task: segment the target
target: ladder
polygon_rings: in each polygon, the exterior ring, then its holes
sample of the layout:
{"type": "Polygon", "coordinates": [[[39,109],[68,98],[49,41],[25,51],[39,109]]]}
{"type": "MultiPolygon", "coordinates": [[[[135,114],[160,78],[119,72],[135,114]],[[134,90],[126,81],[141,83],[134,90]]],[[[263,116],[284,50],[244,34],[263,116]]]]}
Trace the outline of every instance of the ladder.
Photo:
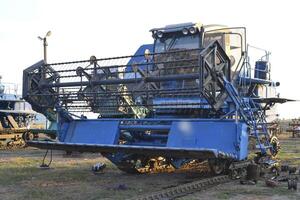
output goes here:
{"type": "MultiPolygon", "coordinates": [[[[217,40],[216,41],[208,45],[208,46],[200,52],[200,63],[202,67],[202,70],[206,69],[206,74],[199,74],[205,78],[202,87],[202,94],[206,99],[207,101],[217,112],[225,102],[228,97],[231,99],[236,111],[239,115],[242,120],[249,126],[250,130],[250,136],[256,137],[255,138],[257,142],[256,148],[260,150],[263,155],[267,153],[267,149],[271,149],[271,153],[274,147],[270,145],[270,137],[268,133],[267,126],[266,118],[263,109],[259,103],[254,102],[252,98],[247,97],[247,98],[241,96],[238,92],[234,86],[224,73],[227,66],[230,71],[230,60],[226,53],[217,40]],[[218,85],[214,88],[220,89],[219,94],[217,95],[211,95],[206,91],[208,85],[218,85]]],[[[234,112],[228,112],[231,114],[234,112]]]]}
{"type": "Polygon", "coordinates": [[[237,91],[233,85],[228,81],[226,79],[224,76],[220,77],[224,85],[224,87],[228,95],[234,104],[236,109],[240,115],[243,120],[249,125],[251,132],[250,131],[250,136],[254,136],[256,139],[257,143],[256,148],[260,150],[262,154],[266,154],[268,148],[269,149],[273,147],[270,144],[270,136],[267,129],[267,123],[265,114],[260,104],[255,102],[254,102],[252,98],[244,98],[240,97],[237,91]]]}

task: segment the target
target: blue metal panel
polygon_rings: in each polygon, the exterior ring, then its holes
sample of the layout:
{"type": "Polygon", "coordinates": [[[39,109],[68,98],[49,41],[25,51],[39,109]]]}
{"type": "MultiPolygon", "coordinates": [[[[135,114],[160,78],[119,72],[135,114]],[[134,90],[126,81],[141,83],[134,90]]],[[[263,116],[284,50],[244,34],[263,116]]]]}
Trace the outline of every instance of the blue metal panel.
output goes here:
{"type": "Polygon", "coordinates": [[[168,138],[167,147],[188,148],[196,148],[209,149],[228,154],[233,158],[241,160],[247,158],[247,145],[248,141],[246,125],[240,122],[236,123],[235,121],[222,121],[216,120],[211,122],[207,121],[197,121],[199,122],[185,121],[173,122],[168,138]]]}
{"type": "MultiPolygon", "coordinates": [[[[133,72],[132,67],[131,65],[135,63],[136,64],[140,64],[145,62],[145,59],[143,55],[144,55],[146,49],[150,50],[150,53],[153,53],[153,46],[155,45],[151,44],[143,44],[145,45],[141,45],[136,52],[135,51],[134,57],[131,58],[127,64],[128,65],[125,70],[127,72],[133,72]]],[[[147,66],[143,65],[138,66],[142,69],[146,69],[144,68],[147,66]]]]}
{"type": "Polygon", "coordinates": [[[58,137],[59,141],[65,141],[65,139],[67,135],[68,130],[70,125],[70,122],[64,122],[60,121],[58,124],[57,130],[58,134],[58,137]]]}
{"type": "Polygon", "coordinates": [[[71,122],[70,122],[65,139],[61,142],[79,143],[94,144],[116,144],[119,136],[119,131],[118,124],[119,126],[119,121],[111,121],[91,120],[75,120],[71,122]]]}
{"type": "Polygon", "coordinates": [[[248,138],[247,125],[244,123],[241,124],[241,125],[236,128],[238,128],[237,131],[237,136],[240,138],[238,138],[240,142],[241,143],[238,143],[240,151],[239,152],[239,158],[240,160],[245,159],[248,157],[248,138]]]}

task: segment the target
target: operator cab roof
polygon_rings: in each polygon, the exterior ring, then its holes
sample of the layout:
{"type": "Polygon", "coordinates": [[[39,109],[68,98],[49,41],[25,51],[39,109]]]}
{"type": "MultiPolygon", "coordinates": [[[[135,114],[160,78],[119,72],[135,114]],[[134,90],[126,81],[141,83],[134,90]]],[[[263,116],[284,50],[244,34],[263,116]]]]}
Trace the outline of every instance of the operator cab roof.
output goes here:
{"type": "Polygon", "coordinates": [[[151,32],[158,31],[169,32],[173,32],[182,30],[184,28],[188,28],[192,26],[194,26],[197,24],[190,22],[186,23],[182,23],[178,24],[165,25],[167,26],[159,28],[154,28],[149,31],[151,32]]]}
{"type": "Polygon", "coordinates": [[[198,23],[188,22],[187,23],[183,23],[167,25],[164,27],[158,28],[154,28],[149,31],[152,32],[160,31],[168,33],[169,32],[173,32],[180,31],[185,28],[196,27],[199,29],[202,27],[206,30],[210,30],[226,28],[228,27],[224,25],[215,24],[205,25],[201,24],[203,23],[198,23]]]}

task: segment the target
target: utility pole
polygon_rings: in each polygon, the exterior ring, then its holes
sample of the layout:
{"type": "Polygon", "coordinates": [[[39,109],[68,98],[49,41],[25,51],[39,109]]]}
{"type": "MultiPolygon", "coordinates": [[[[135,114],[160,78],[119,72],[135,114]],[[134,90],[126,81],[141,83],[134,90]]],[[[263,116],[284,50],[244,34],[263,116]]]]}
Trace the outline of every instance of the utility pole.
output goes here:
{"type": "Polygon", "coordinates": [[[41,75],[41,79],[44,80],[46,77],[46,68],[45,66],[47,63],[47,45],[48,47],[47,38],[48,37],[51,35],[51,31],[48,31],[45,36],[46,37],[41,38],[43,37],[38,36],[38,40],[39,38],[42,42],[43,40],[43,47],[44,61],[45,65],[42,68],[41,72],[40,70],[41,75]]]}

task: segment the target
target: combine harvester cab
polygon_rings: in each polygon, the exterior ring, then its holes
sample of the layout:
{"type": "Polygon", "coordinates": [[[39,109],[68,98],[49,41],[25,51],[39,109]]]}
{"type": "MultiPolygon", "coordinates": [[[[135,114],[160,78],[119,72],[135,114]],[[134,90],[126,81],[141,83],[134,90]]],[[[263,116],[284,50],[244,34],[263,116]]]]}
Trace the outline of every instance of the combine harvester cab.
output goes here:
{"type": "Polygon", "coordinates": [[[154,39],[154,44],[142,45],[133,56],[128,56],[100,59],[93,56],[88,60],[60,63],[47,64],[40,62],[24,70],[23,96],[28,101],[41,113],[57,112],[58,141],[29,141],[28,145],[45,149],[56,149],[69,151],[90,152],[100,152],[122,170],[128,172],[141,172],[146,169],[170,166],[178,168],[190,162],[200,162],[208,160],[215,173],[222,173],[231,162],[247,160],[249,141],[254,139],[255,148],[262,155],[270,154],[275,155],[278,151],[278,143],[273,141],[267,130],[266,111],[275,103],[284,103],[286,99],[265,96],[259,96],[259,85],[268,88],[274,88],[277,84],[271,81],[269,74],[268,60],[262,58],[255,69],[251,69],[248,60],[245,28],[229,28],[217,25],[202,26],[202,24],[184,23],[150,30],[154,39]]]}

